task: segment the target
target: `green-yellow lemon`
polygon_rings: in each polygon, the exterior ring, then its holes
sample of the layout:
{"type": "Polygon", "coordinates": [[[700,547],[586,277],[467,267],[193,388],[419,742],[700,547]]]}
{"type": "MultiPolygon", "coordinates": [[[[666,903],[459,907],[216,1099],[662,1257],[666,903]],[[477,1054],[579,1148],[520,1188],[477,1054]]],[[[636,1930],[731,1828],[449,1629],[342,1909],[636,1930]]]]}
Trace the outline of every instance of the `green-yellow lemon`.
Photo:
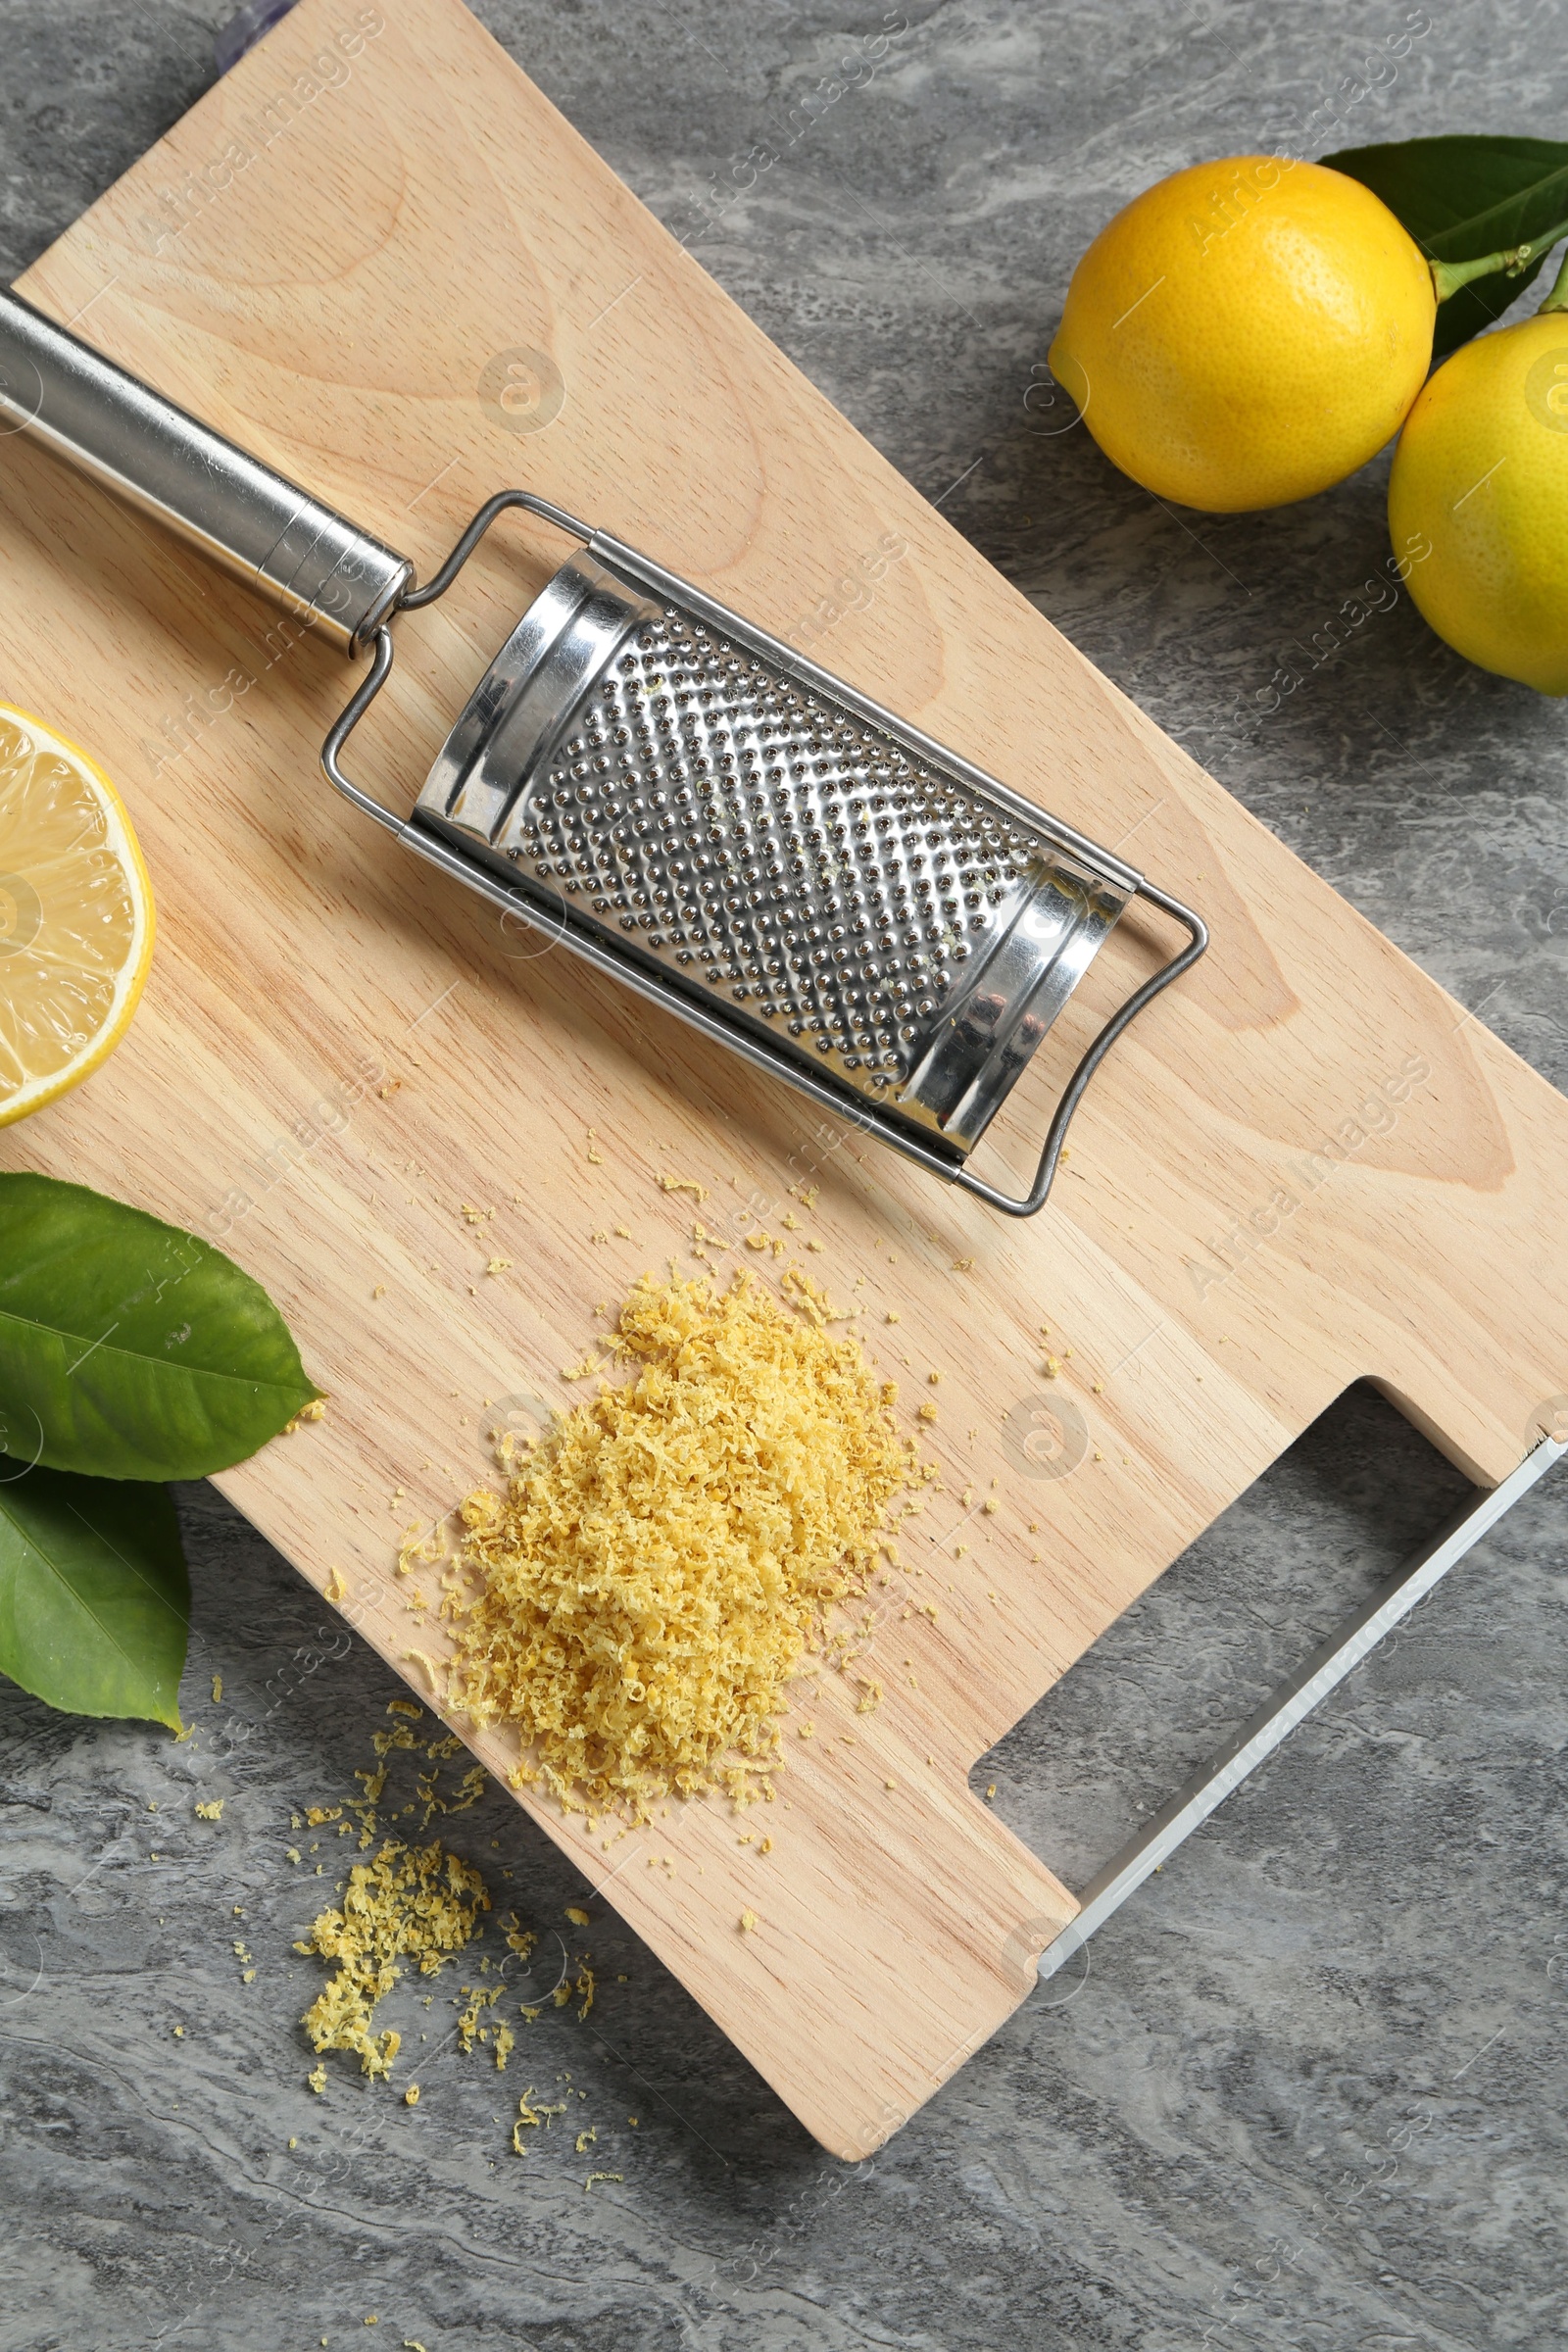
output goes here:
{"type": "Polygon", "coordinates": [[[1407,583],[1418,608],[1437,633],[1471,662],[1552,695],[1568,694],[1568,313],[1546,313],[1464,345],[1435,373],[1414,405],[1395,456],[1388,509],[1396,548],[1430,544],[1431,555],[1412,565],[1407,583]]]}
{"type": "Polygon", "coordinates": [[[1179,171],[1136,198],[1096,238],[1075,270],[1049,362],[1106,456],[1157,496],[1214,513],[1288,504],[1325,489],[1356,469],[1399,429],[1430,366],[1437,302],[1430,268],[1389,208],[1357,181],[1315,163],[1248,155],[1179,171]]]}

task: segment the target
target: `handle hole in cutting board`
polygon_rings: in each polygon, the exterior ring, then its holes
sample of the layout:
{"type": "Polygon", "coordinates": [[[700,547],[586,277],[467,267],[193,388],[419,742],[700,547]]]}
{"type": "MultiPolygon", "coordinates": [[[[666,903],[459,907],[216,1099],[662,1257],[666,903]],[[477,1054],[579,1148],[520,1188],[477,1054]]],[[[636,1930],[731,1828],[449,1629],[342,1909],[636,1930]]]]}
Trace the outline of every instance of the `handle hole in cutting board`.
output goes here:
{"type": "Polygon", "coordinates": [[[1080,1887],[1373,1588],[1401,1564],[1474,1490],[1368,1382],[1346,1392],[1153,1583],[973,1769],[968,1779],[978,1796],[995,1785],[995,1812],[1070,1887],[1080,1887]]]}

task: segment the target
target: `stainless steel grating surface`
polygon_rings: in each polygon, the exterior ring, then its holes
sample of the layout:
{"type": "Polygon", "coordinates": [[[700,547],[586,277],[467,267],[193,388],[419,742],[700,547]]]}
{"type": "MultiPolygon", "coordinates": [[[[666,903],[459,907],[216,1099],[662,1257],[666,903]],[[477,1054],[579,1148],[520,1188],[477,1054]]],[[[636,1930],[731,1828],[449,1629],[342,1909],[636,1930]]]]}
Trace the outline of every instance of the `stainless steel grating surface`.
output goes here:
{"type": "Polygon", "coordinates": [[[1018,826],[991,815],[873,731],[836,713],[700,623],[671,612],[640,629],[572,722],[542,788],[529,796],[505,845],[533,874],[633,937],[637,946],[808,1045],[848,1074],[886,1085],[908,1077],[923,1031],[1027,880],[1033,847],[1018,826]]]}
{"type": "Polygon", "coordinates": [[[796,1059],[890,1109],[950,1151],[970,1149],[1127,902],[1128,883],[1096,869],[891,733],[688,607],[650,600],[601,562],[564,565],[523,618],[441,755],[419,807],[447,830],[479,841],[523,885],[687,992],[697,992],[796,1059]]]}

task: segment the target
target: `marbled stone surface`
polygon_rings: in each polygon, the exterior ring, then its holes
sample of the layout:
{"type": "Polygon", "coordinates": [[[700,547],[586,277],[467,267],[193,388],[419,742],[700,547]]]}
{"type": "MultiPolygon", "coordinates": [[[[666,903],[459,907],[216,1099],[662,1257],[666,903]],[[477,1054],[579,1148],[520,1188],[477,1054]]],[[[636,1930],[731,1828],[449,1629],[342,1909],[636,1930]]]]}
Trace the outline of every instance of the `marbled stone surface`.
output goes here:
{"type": "MultiPolygon", "coordinates": [[[[419,2344],[434,2352],[933,2350],[1452,2352],[1568,2342],[1564,2031],[1568,2010],[1562,1474],[1528,1502],[1206,1829],[872,2162],[846,2168],[821,2154],[611,1911],[574,1932],[563,1912],[584,1892],[541,1835],[494,1792],[449,1827],[507,1900],[595,1953],[593,2014],[547,2007],[502,2074],[454,2048],[449,1982],[391,2003],[420,2059],[416,2111],[333,2067],[318,2099],[298,2020],[321,1970],[290,1948],[348,1841],[289,1829],[290,1812],[349,1788],[397,1685],[209,1489],[182,1497],[196,1588],[185,1745],[143,1728],[72,1722],[0,1686],[0,2174],[11,2221],[0,2246],[0,2348],[419,2344]],[[511,2156],[515,2094],[529,2084],[571,2110],[511,2156]]],[[[861,428],[1093,657],[1319,869],[1559,1085],[1567,1084],[1568,819],[1560,710],[1449,656],[1401,599],[1327,653],[1320,633],[1384,558],[1384,461],[1309,507],[1223,520],[1165,510],[1114,472],[1036,385],[1073,260],[1110,211],[1159,173],[1201,157],[1289,141],[1301,153],[1452,127],[1560,135],[1568,64],[1546,0],[1434,10],[950,0],[874,4],[485,0],[480,14],[580,128],[861,428]],[[885,26],[889,54],[744,194],[734,174],[795,101],[885,26]],[[1299,679],[1272,717],[1245,716],[1280,666],[1299,679]]],[[[1384,1403],[1353,1392],[1152,1592],[982,1767],[1004,1813],[1076,1884],[1350,1604],[1446,1516],[1461,1482],[1384,1403]]],[[[0,264],[20,270],[205,86],[221,0],[3,0],[0,264]]]]}

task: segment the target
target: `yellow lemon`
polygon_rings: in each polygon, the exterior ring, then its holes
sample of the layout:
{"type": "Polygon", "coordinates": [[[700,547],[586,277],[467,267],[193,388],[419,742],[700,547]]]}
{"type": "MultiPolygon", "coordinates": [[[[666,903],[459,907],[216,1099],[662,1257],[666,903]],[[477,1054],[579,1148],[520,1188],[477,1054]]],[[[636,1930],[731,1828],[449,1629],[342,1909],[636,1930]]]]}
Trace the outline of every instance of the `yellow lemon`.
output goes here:
{"type": "Polygon", "coordinates": [[[1160,497],[1214,513],[1297,502],[1355,471],[1398,430],[1429,368],[1437,302],[1430,268],[1396,218],[1360,182],[1316,164],[1251,155],[1195,167],[1165,178],[1127,206],[1098,236],[1075,270],[1049,362],[1102,450],[1124,471],[1160,497]]]}
{"type": "Polygon", "coordinates": [[[1408,586],[1418,608],[1438,634],[1473,662],[1552,695],[1568,694],[1568,314],[1548,312],[1463,345],[1434,375],[1413,407],[1396,454],[1389,493],[1390,523],[1397,546],[1410,550],[1424,539],[1432,551],[1409,571],[1408,586]]]}
{"type": "Polygon", "coordinates": [[[124,1034],[141,993],[153,950],[154,912],[150,880],[125,811],[110,780],[79,749],[31,716],[0,703],[0,1124],[9,1123],[62,1095],[96,1068],[124,1034]]]}

